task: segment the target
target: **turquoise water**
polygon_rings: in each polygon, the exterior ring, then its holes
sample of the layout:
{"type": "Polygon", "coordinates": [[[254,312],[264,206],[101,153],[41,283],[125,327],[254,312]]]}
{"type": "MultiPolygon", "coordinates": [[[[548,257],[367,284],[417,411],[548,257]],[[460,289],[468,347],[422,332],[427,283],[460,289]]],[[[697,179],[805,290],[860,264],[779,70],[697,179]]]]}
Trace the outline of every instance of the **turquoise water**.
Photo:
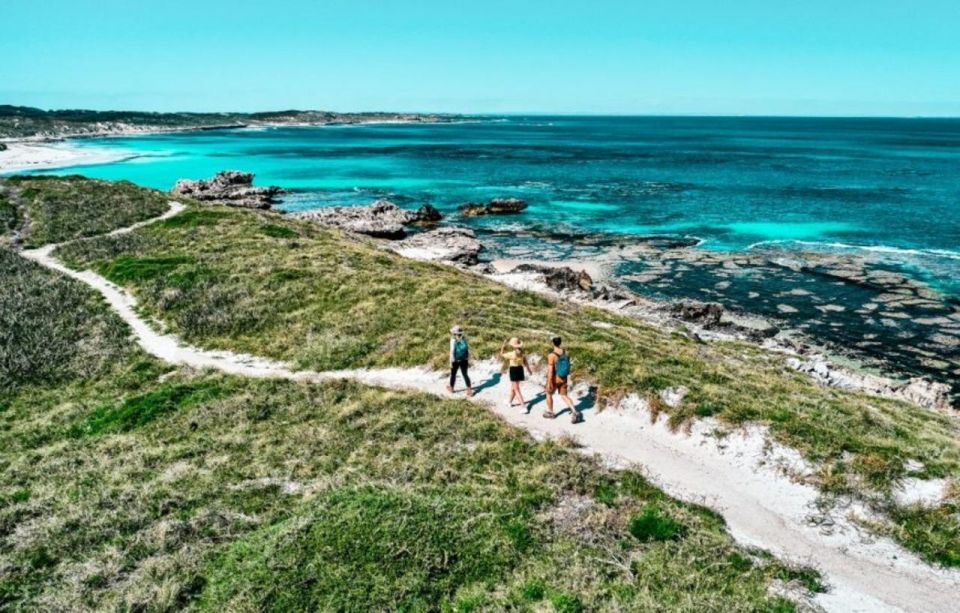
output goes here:
{"type": "Polygon", "coordinates": [[[748,118],[509,117],[460,123],[247,129],[76,140],[77,146],[115,149],[128,157],[116,163],[56,170],[168,189],[180,178],[206,178],[225,168],[255,172],[257,184],[277,184],[290,190],[280,208],[295,211],[334,204],[359,204],[385,197],[409,208],[432,202],[454,222],[473,226],[489,248],[490,257],[592,257],[600,254],[596,247],[652,235],[697,244],[698,249],[731,253],[817,251],[867,258],[877,266],[922,280],[941,293],[939,305],[905,305],[892,321],[860,309],[889,290],[847,283],[819,273],[801,274],[764,268],[730,276],[723,267],[678,267],[656,281],[632,282],[651,270],[649,261],[622,262],[615,272],[634,290],[667,298],[690,297],[720,301],[731,308],[777,318],[819,337],[918,373],[953,373],[960,381],[960,349],[943,345],[943,334],[960,336],[960,323],[922,324],[954,315],[960,302],[960,120],[748,118]],[[524,198],[531,207],[520,216],[458,220],[455,209],[461,203],[505,196],[524,198]],[[846,306],[844,313],[821,308],[830,302],[846,306]],[[814,298],[789,293],[801,284],[814,298]]]}
{"type": "Polygon", "coordinates": [[[521,219],[476,221],[480,224],[516,224],[555,231],[683,235],[701,238],[704,249],[743,249],[770,241],[804,241],[802,247],[827,250],[883,247],[890,258],[920,269],[935,283],[955,294],[960,288],[960,120],[849,119],[520,117],[445,125],[390,125],[215,131],[76,141],[82,145],[124,150],[134,157],[123,162],[72,169],[96,177],[128,180],[167,190],[179,177],[202,178],[226,168],[254,171],[260,184],[277,184],[293,190],[284,208],[298,210],[335,203],[364,203],[383,196],[409,207],[427,201],[450,213],[459,203],[501,196],[527,198],[532,208],[521,219]]]}

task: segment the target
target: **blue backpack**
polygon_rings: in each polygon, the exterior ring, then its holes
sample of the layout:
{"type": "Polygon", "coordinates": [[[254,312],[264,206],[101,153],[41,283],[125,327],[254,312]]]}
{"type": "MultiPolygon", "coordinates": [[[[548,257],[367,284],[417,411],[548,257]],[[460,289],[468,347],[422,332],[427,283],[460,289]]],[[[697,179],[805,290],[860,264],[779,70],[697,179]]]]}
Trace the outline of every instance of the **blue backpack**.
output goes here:
{"type": "Polygon", "coordinates": [[[555,364],[555,373],[558,378],[567,378],[570,373],[571,367],[569,355],[565,352],[558,355],[555,364]]]}
{"type": "Polygon", "coordinates": [[[462,338],[454,341],[453,356],[455,361],[463,361],[468,359],[469,351],[466,339],[462,338]]]}

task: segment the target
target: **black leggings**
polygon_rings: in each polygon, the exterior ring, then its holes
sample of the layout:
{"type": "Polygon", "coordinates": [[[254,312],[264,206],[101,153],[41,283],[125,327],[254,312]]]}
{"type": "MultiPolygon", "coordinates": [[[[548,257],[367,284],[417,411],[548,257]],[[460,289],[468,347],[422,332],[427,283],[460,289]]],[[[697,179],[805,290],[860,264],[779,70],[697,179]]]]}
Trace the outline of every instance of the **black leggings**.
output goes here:
{"type": "Polygon", "coordinates": [[[457,369],[459,369],[462,374],[465,383],[468,388],[470,388],[471,384],[468,372],[468,360],[461,360],[459,361],[454,361],[451,366],[450,381],[450,388],[455,386],[457,369]]]}

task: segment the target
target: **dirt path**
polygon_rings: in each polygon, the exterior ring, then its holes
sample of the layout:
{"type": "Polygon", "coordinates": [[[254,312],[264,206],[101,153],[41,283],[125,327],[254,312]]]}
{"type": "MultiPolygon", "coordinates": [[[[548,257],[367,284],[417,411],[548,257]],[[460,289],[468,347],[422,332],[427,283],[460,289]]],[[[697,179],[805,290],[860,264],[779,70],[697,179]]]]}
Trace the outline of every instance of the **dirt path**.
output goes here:
{"type": "MultiPolygon", "coordinates": [[[[471,400],[540,439],[572,435],[587,454],[597,454],[614,467],[639,467],[652,482],[676,498],[708,505],[722,513],[732,534],[739,542],[767,549],[782,558],[814,566],[822,572],[832,589],[816,598],[816,604],[834,611],[954,611],[960,592],[960,572],[935,569],[888,540],[864,535],[842,511],[826,519],[816,510],[817,490],[785,477],[783,468],[799,474],[811,469],[795,451],[771,444],[763,428],[750,426],[719,438],[712,433],[720,425],[708,419],[698,421],[689,432],[671,433],[663,418],[653,421],[644,400],[630,396],[617,407],[599,412],[592,408],[590,390],[585,384],[574,385],[571,394],[586,416],[585,424],[571,425],[567,414],[551,421],[541,417],[544,406],[540,375],[524,384],[524,392],[533,410],[506,406],[507,383],[496,360],[474,362],[470,372],[478,392],[471,400]]],[[[234,375],[312,381],[347,379],[394,389],[410,389],[446,397],[446,374],[425,368],[389,368],[321,372],[296,371],[281,362],[225,351],[210,351],[187,345],[174,336],[157,332],[137,314],[135,297],[92,271],[74,271],[51,255],[59,244],[21,252],[24,257],[83,282],[97,290],[132,330],[140,346],[147,352],[170,363],[197,368],[210,368],[234,375]]],[[[121,234],[179,213],[184,207],[173,202],[169,211],[161,217],[110,233],[121,234]]]]}

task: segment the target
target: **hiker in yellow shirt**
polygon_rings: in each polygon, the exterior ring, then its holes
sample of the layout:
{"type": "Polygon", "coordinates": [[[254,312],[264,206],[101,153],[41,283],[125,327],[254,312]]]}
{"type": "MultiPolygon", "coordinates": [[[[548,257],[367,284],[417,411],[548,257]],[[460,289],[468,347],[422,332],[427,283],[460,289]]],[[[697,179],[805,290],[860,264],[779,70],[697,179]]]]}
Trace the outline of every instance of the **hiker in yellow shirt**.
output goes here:
{"type": "Polygon", "coordinates": [[[532,372],[523,349],[523,343],[519,338],[513,337],[502,345],[500,352],[501,357],[508,361],[511,386],[508,401],[510,406],[514,406],[514,398],[518,399],[521,406],[526,404],[522,394],[520,383],[525,380],[524,369],[532,376],[532,372]],[[508,346],[512,349],[508,351],[508,346]]]}

